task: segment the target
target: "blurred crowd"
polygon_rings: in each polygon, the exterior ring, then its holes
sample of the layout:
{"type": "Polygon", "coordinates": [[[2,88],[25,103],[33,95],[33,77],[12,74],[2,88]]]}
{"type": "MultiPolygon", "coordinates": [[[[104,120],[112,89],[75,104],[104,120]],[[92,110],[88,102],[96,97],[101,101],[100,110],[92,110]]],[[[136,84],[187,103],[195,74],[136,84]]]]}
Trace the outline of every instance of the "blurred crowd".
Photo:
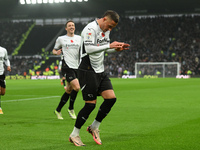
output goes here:
{"type": "MultiPolygon", "coordinates": [[[[122,17],[117,27],[112,30],[110,38],[112,43],[112,41],[122,41],[130,44],[131,45],[129,50],[117,53],[113,53],[105,54],[105,67],[108,74],[112,76],[116,76],[125,70],[129,72],[129,74],[135,74],[135,62],[181,62],[181,74],[188,74],[188,70],[194,75],[200,75],[200,65],[199,61],[200,57],[200,16],[180,16],[168,17],[158,16],[156,17],[134,17],[130,18],[122,17]]],[[[0,23],[0,45],[8,49],[9,56],[17,45],[23,33],[25,33],[31,23],[0,23]]],[[[25,59],[11,59],[12,68],[20,75],[24,70],[28,70],[23,68],[31,67],[27,69],[30,69],[33,67],[30,62],[35,62],[34,57],[29,61],[25,59]],[[19,65],[22,70],[18,71],[19,65]]],[[[83,30],[84,25],[78,24],[77,33],[81,33],[82,28],[83,30]]]]}
{"type": "Polygon", "coordinates": [[[193,75],[200,75],[200,67],[199,63],[200,55],[200,16],[193,16],[171,17],[165,17],[157,16],[159,17],[135,18],[122,18],[118,26],[114,30],[111,35],[111,39],[114,40],[127,42],[131,45],[130,50],[123,52],[119,55],[116,53],[108,54],[105,63],[109,73],[116,76],[118,72],[118,68],[122,67],[124,71],[125,70],[129,70],[130,73],[134,74],[135,62],[181,62],[181,74],[187,74],[188,71],[191,71],[193,75]]]}
{"type": "Polygon", "coordinates": [[[31,56],[23,57],[14,57],[16,56],[12,57],[12,59],[10,59],[11,65],[12,72],[11,70],[11,72],[7,72],[7,74],[12,75],[24,75],[22,76],[30,75],[30,70],[34,70],[34,66],[38,65],[41,61],[42,61],[40,57],[31,56]]]}
{"type": "Polygon", "coordinates": [[[0,44],[1,46],[6,48],[8,52],[9,55],[11,55],[13,51],[17,48],[24,33],[26,32],[33,22],[32,21],[28,22],[18,22],[4,21],[0,21],[0,44]]]}

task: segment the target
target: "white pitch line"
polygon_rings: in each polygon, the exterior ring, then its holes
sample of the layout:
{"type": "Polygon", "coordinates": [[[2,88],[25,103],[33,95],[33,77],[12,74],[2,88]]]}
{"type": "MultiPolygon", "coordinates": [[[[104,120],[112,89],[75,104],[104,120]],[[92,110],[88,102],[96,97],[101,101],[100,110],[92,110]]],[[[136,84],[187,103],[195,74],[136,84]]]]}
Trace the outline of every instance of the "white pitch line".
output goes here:
{"type": "Polygon", "coordinates": [[[26,101],[40,99],[44,99],[56,97],[61,97],[59,96],[52,96],[48,97],[43,97],[35,98],[21,99],[14,100],[10,100],[0,101],[3,102],[15,102],[18,101],[16,102],[21,101],[26,101]]]}

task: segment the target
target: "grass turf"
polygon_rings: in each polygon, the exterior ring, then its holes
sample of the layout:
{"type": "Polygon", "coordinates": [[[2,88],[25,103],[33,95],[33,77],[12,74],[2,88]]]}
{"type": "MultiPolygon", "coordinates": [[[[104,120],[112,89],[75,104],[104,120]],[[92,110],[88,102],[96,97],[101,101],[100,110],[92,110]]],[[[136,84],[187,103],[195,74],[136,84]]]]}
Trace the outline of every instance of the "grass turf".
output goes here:
{"type": "MultiPolygon", "coordinates": [[[[112,79],[113,86],[117,97],[117,102],[107,117],[102,123],[100,127],[100,134],[103,145],[97,145],[93,140],[91,135],[86,132],[86,127],[93,122],[99,107],[103,100],[99,96],[96,108],[92,113],[82,128],[80,133],[83,143],[87,145],[81,149],[94,150],[102,149],[115,150],[124,150],[128,149],[141,150],[200,150],[200,130],[199,126],[200,122],[200,100],[199,95],[200,83],[200,79],[195,78],[187,79],[177,79],[167,78],[165,79],[112,79]]],[[[62,110],[64,120],[58,120],[53,113],[59,102],[61,96],[64,92],[64,88],[60,84],[60,80],[7,80],[7,88],[6,95],[1,97],[2,107],[4,114],[0,116],[0,149],[5,150],[52,150],[79,149],[69,142],[68,138],[73,128],[75,121],[69,118],[67,111],[69,101],[62,110]]],[[[76,115],[84,104],[80,91],[75,104],[76,115]]]]}

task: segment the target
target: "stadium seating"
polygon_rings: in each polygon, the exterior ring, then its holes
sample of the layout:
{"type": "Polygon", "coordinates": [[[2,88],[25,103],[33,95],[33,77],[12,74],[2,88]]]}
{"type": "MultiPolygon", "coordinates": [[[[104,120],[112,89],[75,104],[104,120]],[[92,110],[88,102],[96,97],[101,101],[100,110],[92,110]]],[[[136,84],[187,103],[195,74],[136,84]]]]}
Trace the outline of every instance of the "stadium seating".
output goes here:
{"type": "MultiPolygon", "coordinates": [[[[200,57],[200,16],[175,16],[171,17],[155,16],[153,17],[145,17],[137,18],[133,17],[127,18],[122,17],[117,27],[112,30],[111,35],[111,41],[121,41],[129,43],[131,45],[129,50],[123,52],[108,54],[105,55],[105,65],[106,71],[109,75],[113,76],[117,76],[119,67],[123,67],[123,70],[128,70],[132,74],[134,74],[135,66],[135,62],[181,62],[181,74],[186,74],[189,69],[192,73],[192,75],[200,75],[200,65],[199,61],[200,57]]],[[[25,43],[19,51],[18,55],[41,55],[42,51],[41,49],[46,47],[52,40],[57,34],[63,26],[54,26],[35,26],[31,32],[25,43]]],[[[7,48],[10,55],[19,42],[20,36],[19,34],[23,34],[28,28],[33,23],[19,23],[17,24],[10,22],[0,26],[0,31],[1,41],[1,45],[7,48]],[[15,26],[19,27],[19,33],[15,31],[15,26]],[[9,28],[5,28],[6,25],[9,28]]],[[[80,34],[82,29],[84,25],[77,23],[76,26],[76,34],[80,34]]],[[[54,43],[48,50],[50,56],[54,43]]],[[[66,33],[63,29],[62,35],[66,33]]],[[[11,64],[16,65],[13,64],[11,59],[11,64]]]]}
{"type": "Polygon", "coordinates": [[[57,26],[47,25],[45,26],[35,26],[31,32],[31,33],[27,39],[25,43],[22,47],[18,54],[19,55],[32,55],[41,54],[41,49],[46,47],[56,35],[60,30],[63,26],[57,26]]]}

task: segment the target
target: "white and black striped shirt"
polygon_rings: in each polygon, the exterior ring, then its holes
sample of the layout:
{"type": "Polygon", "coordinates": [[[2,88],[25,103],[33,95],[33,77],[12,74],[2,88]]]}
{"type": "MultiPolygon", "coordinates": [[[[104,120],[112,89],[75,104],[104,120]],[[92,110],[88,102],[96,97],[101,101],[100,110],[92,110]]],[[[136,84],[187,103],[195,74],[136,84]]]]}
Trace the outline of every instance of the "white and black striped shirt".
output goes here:
{"type": "Polygon", "coordinates": [[[4,48],[0,46],[0,75],[4,74],[4,62],[6,66],[10,66],[10,62],[8,58],[7,50],[4,48]]]}
{"type": "Polygon", "coordinates": [[[65,63],[67,64],[69,68],[78,69],[79,62],[80,58],[79,55],[79,51],[81,44],[81,36],[77,35],[75,35],[72,37],[66,36],[68,35],[62,35],[64,36],[59,36],[56,41],[54,48],[54,49],[58,49],[62,48],[63,55],[65,63]]]}
{"type": "Polygon", "coordinates": [[[81,34],[82,41],[81,50],[81,57],[82,59],[80,64],[79,69],[84,70],[93,71],[96,73],[100,73],[104,72],[104,63],[103,65],[104,57],[104,52],[109,50],[110,51],[115,51],[114,49],[110,49],[110,41],[109,34],[110,36],[110,31],[103,32],[100,28],[96,20],[87,25],[83,30],[81,34]]]}

